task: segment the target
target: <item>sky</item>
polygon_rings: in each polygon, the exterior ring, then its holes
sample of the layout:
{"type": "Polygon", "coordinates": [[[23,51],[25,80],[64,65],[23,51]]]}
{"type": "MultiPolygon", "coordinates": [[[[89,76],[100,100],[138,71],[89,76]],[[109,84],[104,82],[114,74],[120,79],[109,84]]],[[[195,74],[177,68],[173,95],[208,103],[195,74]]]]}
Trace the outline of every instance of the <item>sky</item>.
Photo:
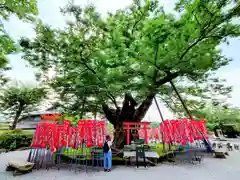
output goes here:
{"type": "MultiPolygon", "coordinates": [[[[240,39],[232,39],[229,46],[225,45],[226,44],[220,46],[224,55],[233,59],[233,62],[229,65],[221,69],[217,72],[217,76],[226,79],[228,84],[229,85],[233,86],[232,98],[228,100],[233,106],[240,106],[240,82],[238,78],[240,78],[240,52],[239,54],[240,39]]],[[[63,28],[65,25],[65,18],[61,15],[59,7],[62,7],[68,3],[68,0],[38,0],[39,16],[43,22],[50,25],[55,28],[63,28]]],[[[9,55],[10,65],[13,69],[6,74],[14,80],[19,81],[28,86],[36,86],[36,82],[34,74],[34,69],[28,66],[26,62],[21,59],[21,54],[9,55]]],[[[12,16],[9,21],[4,23],[6,30],[15,41],[19,40],[21,36],[22,37],[28,37],[30,38],[35,36],[34,29],[33,25],[20,21],[16,16],[12,16]]],[[[124,8],[132,3],[132,0],[95,0],[91,1],[85,0],[75,0],[76,3],[81,4],[86,4],[93,1],[96,6],[98,11],[104,14],[109,11],[113,12],[120,8],[124,8]]],[[[155,104],[153,104],[145,117],[146,120],[160,120],[160,116],[157,112],[157,108],[155,104]]],[[[160,0],[166,11],[170,12],[174,7],[176,0],[160,0]]],[[[161,110],[165,119],[170,119],[174,118],[173,114],[160,102],[159,102],[161,110]]]]}

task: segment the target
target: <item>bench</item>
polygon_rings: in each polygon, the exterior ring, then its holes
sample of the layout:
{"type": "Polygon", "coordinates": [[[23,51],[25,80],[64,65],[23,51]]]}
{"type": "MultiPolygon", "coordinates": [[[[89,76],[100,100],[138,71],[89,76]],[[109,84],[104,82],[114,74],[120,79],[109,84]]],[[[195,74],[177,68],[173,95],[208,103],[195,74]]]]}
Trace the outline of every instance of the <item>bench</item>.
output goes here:
{"type": "Polygon", "coordinates": [[[238,144],[234,144],[234,148],[235,150],[239,150],[239,145],[238,144]]]}
{"type": "Polygon", "coordinates": [[[31,172],[34,166],[34,163],[24,161],[20,160],[12,160],[14,161],[9,161],[9,162],[6,168],[6,171],[13,171],[13,174],[14,176],[23,174],[31,172]]]}
{"type": "Polygon", "coordinates": [[[228,153],[226,148],[217,148],[213,151],[215,158],[226,158],[226,156],[228,153]]]}

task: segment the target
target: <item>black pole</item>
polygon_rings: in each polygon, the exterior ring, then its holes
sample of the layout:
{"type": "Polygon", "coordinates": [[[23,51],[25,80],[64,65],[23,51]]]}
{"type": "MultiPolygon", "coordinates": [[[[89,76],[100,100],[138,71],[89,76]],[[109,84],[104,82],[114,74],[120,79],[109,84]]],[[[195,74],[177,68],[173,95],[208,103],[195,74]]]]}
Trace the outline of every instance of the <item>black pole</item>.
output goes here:
{"type": "MultiPolygon", "coordinates": [[[[155,96],[154,95],[154,100],[158,110],[159,114],[161,118],[162,122],[164,122],[164,119],[161,111],[158,103],[155,96]]],[[[165,153],[165,144],[163,141],[163,149],[165,153]]],[[[169,151],[171,148],[171,144],[169,144],[169,151]]],[[[162,138],[163,137],[163,133],[161,133],[162,138]]]]}
{"type": "MultiPolygon", "coordinates": [[[[171,80],[170,83],[176,93],[182,104],[190,119],[191,120],[192,120],[192,116],[190,112],[184,102],[176,88],[173,82],[171,80]]],[[[207,149],[209,149],[209,151],[212,151],[210,144],[205,138],[202,134],[201,132],[200,132],[204,140],[204,143],[207,149]]]]}
{"type": "Polygon", "coordinates": [[[191,120],[192,120],[192,116],[190,112],[184,102],[176,88],[173,82],[171,80],[170,83],[172,87],[176,93],[182,104],[186,112],[191,120]]]}
{"type": "Polygon", "coordinates": [[[164,122],[164,119],[161,111],[157,101],[155,96],[154,99],[154,100],[158,110],[159,114],[161,118],[162,122],[164,122]]]}

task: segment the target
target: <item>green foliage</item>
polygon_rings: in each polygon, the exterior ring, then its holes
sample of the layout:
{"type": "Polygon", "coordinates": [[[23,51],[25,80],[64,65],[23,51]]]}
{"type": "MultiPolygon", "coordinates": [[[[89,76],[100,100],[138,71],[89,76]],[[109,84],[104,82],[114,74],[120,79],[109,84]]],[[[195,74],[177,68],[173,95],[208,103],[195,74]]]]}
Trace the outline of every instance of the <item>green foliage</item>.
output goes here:
{"type": "MultiPolygon", "coordinates": [[[[25,21],[32,22],[34,19],[35,15],[39,14],[38,13],[37,6],[37,1],[35,0],[1,0],[0,3],[0,18],[6,20],[8,20],[11,15],[15,15],[20,19],[25,21]]],[[[12,52],[16,51],[15,45],[14,43],[5,31],[4,28],[3,24],[1,22],[0,27],[0,53],[1,51],[0,58],[1,56],[0,62],[0,67],[4,67],[5,66],[1,66],[6,60],[4,60],[4,56],[3,55],[12,53],[12,52]]]]}
{"type": "Polygon", "coordinates": [[[222,128],[223,134],[224,134],[228,136],[230,138],[236,138],[236,136],[238,133],[236,127],[235,127],[232,125],[223,125],[223,130],[222,128]]]}
{"type": "Polygon", "coordinates": [[[152,122],[151,124],[151,128],[159,128],[159,126],[160,122],[152,122]]]}
{"type": "Polygon", "coordinates": [[[21,105],[23,108],[23,110],[28,110],[29,106],[31,106],[31,108],[36,107],[46,95],[47,93],[45,89],[43,88],[36,88],[16,87],[10,87],[5,89],[4,88],[3,92],[0,97],[1,108],[3,111],[7,111],[15,113],[16,109],[21,105]]]}
{"type": "MultiPolygon", "coordinates": [[[[166,83],[174,79],[177,87],[187,95],[204,96],[214,88],[207,83],[212,76],[213,72],[226,65],[231,61],[223,56],[217,48],[220,43],[225,42],[228,37],[240,37],[240,26],[232,23],[232,19],[239,18],[240,6],[238,2],[235,7],[227,8],[231,1],[227,0],[202,1],[198,0],[180,0],[176,7],[177,11],[181,12],[180,18],[176,18],[173,14],[167,13],[161,8],[156,0],[149,0],[141,1],[135,0],[131,6],[113,14],[109,13],[104,19],[92,6],[82,8],[74,4],[70,4],[61,11],[65,14],[70,15],[74,18],[64,30],[53,29],[43,24],[39,24],[36,29],[36,38],[32,40],[22,39],[21,44],[25,53],[24,57],[30,64],[39,69],[42,81],[49,70],[54,70],[56,74],[49,84],[60,94],[60,99],[79,112],[79,106],[83,111],[99,110],[102,104],[107,103],[118,110],[118,99],[123,98],[125,94],[130,92],[137,98],[138,102],[143,102],[146,96],[153,97],[158,93],[163,102],[170,104],[169,97],[174,97],[173,91],[166,83]],[[92,104],[98,104],[93,108],[92,104]],[[186,83],[182,83],[183,79],[186,83]]],[[[217,92],[221,93],[224,87],[216,87],[217,92]]],[[[196,100],[188,100],[192,105],[196,100]]],[[[227,94],[230,88],[225,88],[227,94]]]]}
{"type": "Polygon", "coordinates": [[[4,28],[3,24],[1,20],[7,20],[8,20],[11,15],[15,15],[20,19],[25,21],[32,22],[34,19],[35,15],[39,14],[38,13],[37,6],[37,1],[35,0],[0,0],[0,21],[1,21],[0,26],[0,83],[5,83],[8,79],[4,78],[2,72],[7,69],[6,68],[8,64],[8,60],[6,56],[7,55],[9,54],[17,51],[16,45],[14,42],[7,33],[4,28]]]}
{"type": "Polygon", "coordinates": [[[72,125],[77,125],[79,120],[80,120],[80,117],[78,116],[72,116],[64,114],[63,117],[64,120],[70,120],[72,125]]]}
{"type": "Polygon", "coordinates": [[[232,125],[238,130],[240,123],[240,109],[236,108],[232,108],[225,106],[208,106],[206,107],[197,111],[199,112],[195,112],[193,115],[195,118],[200,119],[206,119],[207,121],[207,126],[208,130],[215,130],[213,129],[217,127],[221,128],[219,126],[221,123],[227,125],[232,125]]]}
{"type": "Polygon", "coordinates": [[[42,100],[46,97],[47,93],[46,89],[42,88],[35,88],[17,87],[11,86],[1,90],[3,91],[0,95],[0,111],[7,116],[12,117],[14,117],[14,121],[13,126],[16,126],[16,124],[21,116],[22,115],[29,112],[33,110],[40,104],[42,100]]]}
{"type": "MultiPolygon", "coordinates": [[[[91,160],[91,149],[89,148],[70,149],[69,148],[67,149],[63,149],[63,155],[66,157],[71,158],[82,155],[83,159],[82,157],[81,160],[87,160],[85,159],[91,160]]],[[[169,145],[167,144],[164,145],[161,143],[157,144],[150,144],[149,146],[149,150],[157,152],[160,157],[163,157],[167,155],[169,149],[169,145]]],[[[118,160],[123,160],[123,159],[117,156],[113,156],[113,161],[118,160]]],[[[176,150],[178,147],[179,146],[171,145],[171,150],[176,150]]],[[[97,148],[93,151],[96,152],[102,152],[102,148],[97,148]]]]}
{"type": "MultiPolygon", "coordinates": [[[[230,98],[230,94],[232,90],[232,87],[228,86],[226,86],[226,83],[224,79],[216,78],[210,78],[204,83],[193,83],[191,82],[182,84],[181,82],[176,82],[179,83],[177,90],[181,95],[191,114],[196,117],[201,117],[202,110],[209,106],[215,107],[224,106],[228,106],[228,104],[226,104],[226,99],[230,98]]],[[[162,87],[162,93],[160,97],[158,98],[162,99],[166,106],[167,107],[178,116],[181,118],[184,116],[186,116],[185,111],[180,101],[176,94],[171,87],[165,85],[165,87],[162,87]]]]}
{"type": "Polygon", "coordinates": [[[0,7],[1,11],[0,12],[0,16],[4,18],[6,21],[10,16],[11,15],[16,15],[19,19],[32,21],[32,19],[33,21],[36,14],[37,16],[38,12],[37,5],[37,1],[35,0],[1,0],[0,3],[0,7]]]}
{"type": "Polygon", "coordinates": [[[0,149],[6,149],[7,151],[11,151],[24,147],[29,147],[31,143],[33,135],[34,134],[26,134],[21,131],[9,131],[0,135],[0,149]]]}
{"type": "Polygon", "coordinates": [[[214,129],[216,126],[216,124],[211,123],[207,122],[206,126],[209,132],[210,131],[214,131],[214,129]]]}

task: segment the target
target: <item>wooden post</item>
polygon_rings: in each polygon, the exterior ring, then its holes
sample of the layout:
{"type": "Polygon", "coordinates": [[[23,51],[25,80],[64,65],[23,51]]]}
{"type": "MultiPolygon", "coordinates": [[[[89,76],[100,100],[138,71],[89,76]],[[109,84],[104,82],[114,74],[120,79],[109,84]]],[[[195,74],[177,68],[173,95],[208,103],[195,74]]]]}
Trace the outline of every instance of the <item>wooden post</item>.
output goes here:
{"type": "Polygon", "coordinates": [[[130,143],[130,123],[126,122],[123,123],[124,129],[125,131],[126,129],[126,135],[127,137],[126,136],[127,140],[127,145],[131,144],[130,143]]]}
{"type": "Polygon", "coordinates": [[[148,144],[149,142],[149,140],[148,137],[149,139],[148,134],[148,129],[150,129],[149,124],[150,126],[151,122],[141,122],[141,123],[143,126],[144,133],[145,143],[148,144]]]}

